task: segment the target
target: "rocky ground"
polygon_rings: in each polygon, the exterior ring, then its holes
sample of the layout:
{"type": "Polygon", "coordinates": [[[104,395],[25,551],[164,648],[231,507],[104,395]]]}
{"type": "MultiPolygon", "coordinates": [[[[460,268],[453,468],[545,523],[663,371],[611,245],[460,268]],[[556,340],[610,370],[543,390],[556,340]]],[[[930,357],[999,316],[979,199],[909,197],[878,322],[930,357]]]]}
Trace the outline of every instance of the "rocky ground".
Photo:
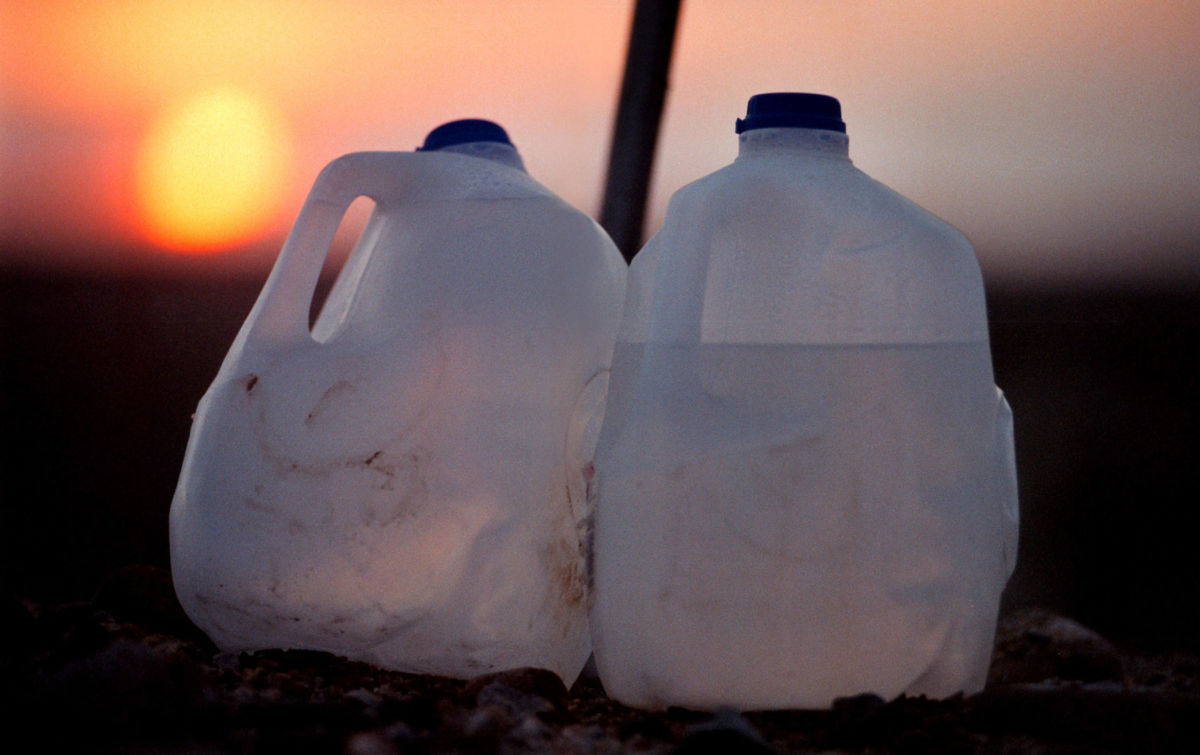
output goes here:
{"type": "Polygon", "coordinates": [[[832,710],[710,714],[676,709],[652,713],[627,708],[607,698],[595,678],[584,679],[568,691],[553,673],[530,669],[510,671],[467,682],[386,671],[319,652],[270,652],[224,656],[182,615],[164,570],[131,566],[110,575],[90,603],[35,605],[10,594],[2,599],[0,623],[7,634],[0,652],[0,695],[10,740],[31,742],[30,752],[213,753],[335,753],[385,755],[392,753],[497,752],[613,753],[636,752],[1072,753],[1200,751],[1200,657],[1195,653],[1148,654],[1118,647],[1075,622],[1045,612],[1025,611],[1003,619],[988,688],[981,694],[942,701],[907,698],[886,701],[869,695],[837,701],[832,710]]]}

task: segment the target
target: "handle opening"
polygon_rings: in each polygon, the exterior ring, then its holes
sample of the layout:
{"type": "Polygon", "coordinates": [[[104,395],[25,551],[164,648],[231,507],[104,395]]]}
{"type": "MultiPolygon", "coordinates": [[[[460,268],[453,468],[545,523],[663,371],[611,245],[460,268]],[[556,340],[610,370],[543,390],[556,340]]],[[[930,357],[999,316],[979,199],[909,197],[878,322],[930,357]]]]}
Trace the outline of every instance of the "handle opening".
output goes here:
{"type": "Polygon", "coordinates": [[[348,315],[353,296],[367,264],[373,244],[373,226],[379,222],[375,214],[377,203],[368,196],[361,195],[353,200],[342,217],[324,262],[309,306],[308,323],[312,338],[321,343],[326,343],[333,338],[348,315]]]}

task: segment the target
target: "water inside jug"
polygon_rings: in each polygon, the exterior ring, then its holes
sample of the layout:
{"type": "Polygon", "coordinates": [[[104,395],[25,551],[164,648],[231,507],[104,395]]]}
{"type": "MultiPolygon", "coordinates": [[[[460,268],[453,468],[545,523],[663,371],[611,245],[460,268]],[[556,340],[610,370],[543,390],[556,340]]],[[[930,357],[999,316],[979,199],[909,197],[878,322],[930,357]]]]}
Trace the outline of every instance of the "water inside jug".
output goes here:
{"type": "Polygon", "coordinates": [[[679,190],[670,202],[663,227],[633,260],[597,464],[598,485],[593,536],[593,634],[599,675],[608,693],[628,704],[650,707],[822,708],[838,697],[863,693],[944,696],[981,689],[986,675],[1000,594],[1015,563],[1017,509],[1011,414],[993,382],[982,281],[971,246],[959,232],[853,167],[838,102],[828,96],[785,93],[755,96],[737,127],[740,153],[734,163],[679,190]]]}

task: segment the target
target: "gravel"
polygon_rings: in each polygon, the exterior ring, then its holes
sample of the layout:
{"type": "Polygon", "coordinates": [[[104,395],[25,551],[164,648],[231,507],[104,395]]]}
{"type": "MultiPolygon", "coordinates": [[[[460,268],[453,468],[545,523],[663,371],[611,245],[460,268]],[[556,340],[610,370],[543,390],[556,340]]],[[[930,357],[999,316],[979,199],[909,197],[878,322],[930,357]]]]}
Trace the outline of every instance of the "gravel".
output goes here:
{"type": "Polygon", "coordinates": [[[338,753],[372,755],[415,752],[686,753],[729,752],[1011,753],[1200,752],[1200,658],[1194,650],[1154,653],[1120,647],[1067,617],[1026,609],[1001,619],[988,687],[980,694],[943,700],[903,697],[889,701],[870,695],[841,699],[829,711],[717,712],[635,710],[608,699],[595,676],[586,675],[568,691],[555,674],[540,669],[517,669],[466,681],[388,671],[316,651],[269,651],[239,655],[221,654],[187,619],[175,601],[168,574],[159,567],[131,566],[110,574],[90,602],[40,606],[12,594],[0,598],[0,623],[6,634],[0,650],[0,701],[12,740],[30,742],[29,751],[152,753],[338,753]]]}

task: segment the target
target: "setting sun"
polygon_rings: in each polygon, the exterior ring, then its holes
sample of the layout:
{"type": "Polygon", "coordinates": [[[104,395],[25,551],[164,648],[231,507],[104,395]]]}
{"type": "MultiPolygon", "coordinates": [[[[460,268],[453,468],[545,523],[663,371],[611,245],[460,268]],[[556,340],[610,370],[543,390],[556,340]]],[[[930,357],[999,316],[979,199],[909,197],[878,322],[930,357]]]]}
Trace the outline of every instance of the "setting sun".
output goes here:
{"type": "Polygon", "coordinates": [[[221,249],[250,239],[268,226],[285,186],[291,155],[286,127],[263,99],[236,88],[221,88],[198,93],[159,115],[142,142],[137,163],[137,202],[143,232],[155,243],[172,250],[199,253],[221,249]]]}

